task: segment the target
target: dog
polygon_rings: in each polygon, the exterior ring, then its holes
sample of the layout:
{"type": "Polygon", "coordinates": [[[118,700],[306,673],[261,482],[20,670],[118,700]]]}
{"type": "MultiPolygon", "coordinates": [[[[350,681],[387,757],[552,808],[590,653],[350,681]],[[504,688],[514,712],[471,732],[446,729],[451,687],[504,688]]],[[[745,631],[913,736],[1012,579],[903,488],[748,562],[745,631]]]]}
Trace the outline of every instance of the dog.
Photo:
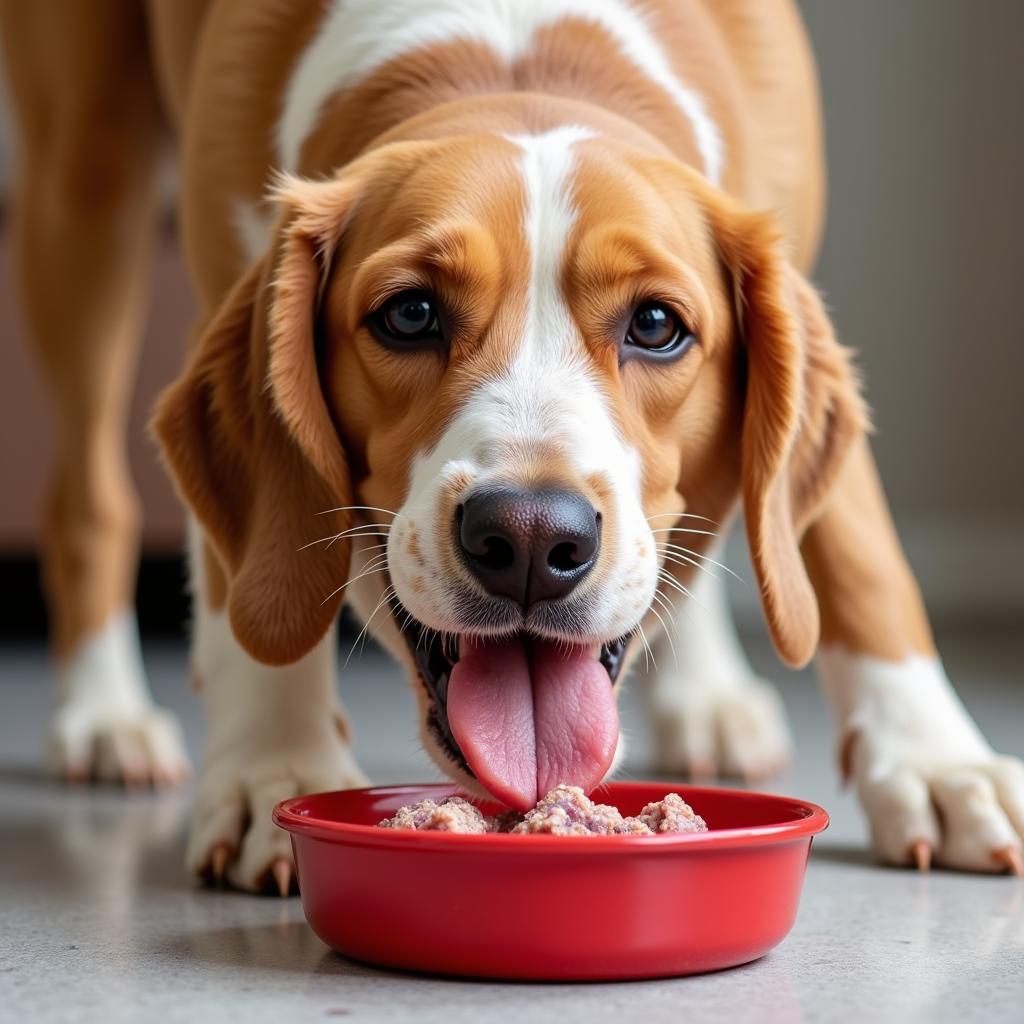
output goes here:
{"type": "Polygon", "coordinates": [[[777,694],[749,668],[730,623],[716,553],[721,534],[741,510],[767,625],[782,662],[815,663],[836,718],[840,771],[855,784],[878,856],[891,863],[1022,873],[1024,765],[993,752],[959,701],[936,654],[920,596],[893,529],[867,443],[868,417],[856,372],[808,278],[822,224],[824,173],[815,69],[791,0],[339,0],[193,0],[172,4],[67,5],[62,17],[7,1],[4,10],[13,92],[26,137],[19,228],[30,320],[65,421],[48,559],[62,697],[55,723],[57,760],[64,772],[174,782],[187,771],[179,734],[146,690],[129,613],[135,513],[119,447],[131,347],[137,336],[161,102],[180,135],[183,241],[201,312],[185,370],[161,398],[152,425],[188,513],[194,603],[193,668],[209,727],[187,854],[189,869],[249,889],[292,883],[289,839],[270,822],[271,807],[296,793],[364,784],[334,687],[335,622],[344,601],[404,667],[418,702],[421,742],[442,770],[468,791],[523,809],[557,781],[594,788],[622,755],[615,694],[647,645],[664,654],[647,675],[660,767],[680,774],[766,776],[786,762],[790,742],[777,694]],[[47,90],[46,69],[75,88],[47,90]]]}

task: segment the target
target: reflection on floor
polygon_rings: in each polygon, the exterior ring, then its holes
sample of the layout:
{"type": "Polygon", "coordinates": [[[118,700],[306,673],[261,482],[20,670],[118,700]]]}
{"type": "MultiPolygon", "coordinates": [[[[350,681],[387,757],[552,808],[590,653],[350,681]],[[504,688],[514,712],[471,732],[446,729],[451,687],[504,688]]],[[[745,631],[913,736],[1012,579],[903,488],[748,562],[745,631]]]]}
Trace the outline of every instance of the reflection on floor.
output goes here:
{"type": "MultiPolygon", "coordinates": [[[[811,679],[779,669],[763,641],[755,640],[751,651],[760,670],[781,684],[799,745],[797,763],[773,788],[821,803],[832,813],[833,826],[815,845],[799,920],[785,944],[758,963],[707,977],[618,985],[503,985],[398,975],[349,962],[326,950],[304,924],[299,903],[194,889],[180,867],[190,794],[168,797],[59,789],[43,777],[37,765],[49,694],[45,657],[39,648],[0,652],[0,815],[4,868],[0,876],[0,1017],[36,1021],[203,1021],[239,1017],[249,1023],[332,1018],[460,1022],[507,1019],[568,1023],[597,1019],[675,1021],[684,1013],[702,1021],[900,1020],[1017,1021],[1024,1001],[1024,880],[935,873],[926,876],[876,867],[863,849],[863,827],[852,798],[840,790],[834,774],[831,725],[811,679]]],[[[357,728],[360,761],[376,782],[436,778],[415,741],[412,698],[396,671],[379,655],[369,652],[347,672],[342,693],[357,728]]],[[[1018,636],[951,636],[943,646],[947,665],[991,740],[1005,751],[1024,755],[1024,644],[1018,636]]],[[[194,755],[202,745],[198,706],[185,686],[185,653],[180,646],[149,646],[146,659],[160,699],[183,714],[194,755]]],[[[634,741],[626,775],[645,775],[644,719],[636,701],[627,697],[622,718],[634,741]]]]}

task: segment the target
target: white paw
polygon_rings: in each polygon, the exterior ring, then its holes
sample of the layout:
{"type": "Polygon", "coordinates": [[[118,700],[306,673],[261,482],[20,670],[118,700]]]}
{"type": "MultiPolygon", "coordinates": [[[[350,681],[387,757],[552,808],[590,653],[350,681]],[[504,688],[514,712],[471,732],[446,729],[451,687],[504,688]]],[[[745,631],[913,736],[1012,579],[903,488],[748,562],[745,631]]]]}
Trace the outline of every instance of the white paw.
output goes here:
{"type": "Polygon", "coordinates": [[[657,689],[662,699],[656,699],[652,708],[657,770],[697,778],[733,776],[752,781],[778,774],[790,761],[791,741],[784,708],[777,692],[771,685],[755,678],[746,677],[738,681],[676,680],[662,682],[657,689]]]}
{"type": "Polygon", "coordinates": [[[963,707],[937,659],[912,656],[900,662],[888,662],[832,648],[818,653],[823,682],[837,712],[840,728],[840,757],[844,773],[853,780],[869,821],[873,848],[882,859],[895,864],[914,864],[923,869],[933,862],[968,871],[1024,873],[1024,764],[1017,758],[999,756],[993,751],[963,707]]]}
{"type": "Polygon", "coordinates": [[[173,714],[154,705],[146,683],[133,616],[126,613],[113,617],[102,630],[87,638],[58,669],[58,701],[50,722],[50,756],[52,767],[61,776],[73,781],[97,780],[137,785],[176,785],[192,776],[178,720],[173,714]]]}
{"type": "Polygon", "coordinates": [[[186,861],[189,871],[215,881],[225,880],[237,888],[253,891],[275,888],[286,895],[294,872],[289,835],[274,825],[271,816],[274,806],[282,800],[307,793],[364,786],[368,782],[355,761],[348,744],[329,721],[319,735],[283,748],[268,745],[254,748],[244,743],[211,758],[204,767],[193,812],[186,861]]]}
{"type": "Polygon", "coordinates": [[[870,822],[873,849],[883,860],[895,864],[912,864],[924,869],[933,861],[949,868],[981,872],[1024,872],[1021,850],[1024,845],[1024,764],[1017,758],[994,756],[982,763],[911,767],[903,765],[881,775],[859,764],[859,737],[853,740],[852,759],[858,794],[870,822]]]}
{"type": "Polygon", "coordinates": [[[89,705],[65,704],[57,709],[52,719],[50,741],[52,766],[59,775],[73,782],[94,780],[135,785],[175,786],[191,778],[191,769],[177,718],[167,710],[153,706],[128,713],[115,710],[98,713],[89,705]]]}

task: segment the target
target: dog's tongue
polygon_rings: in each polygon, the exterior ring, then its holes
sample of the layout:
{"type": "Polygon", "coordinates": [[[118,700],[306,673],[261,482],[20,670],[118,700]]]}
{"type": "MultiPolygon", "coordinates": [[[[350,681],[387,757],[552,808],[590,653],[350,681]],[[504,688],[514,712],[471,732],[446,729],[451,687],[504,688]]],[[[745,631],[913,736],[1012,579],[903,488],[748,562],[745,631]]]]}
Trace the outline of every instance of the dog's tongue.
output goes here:
{"type": "Polygon", "coordinates": [[[462,638],[459,659],[451,672],[446,699],[450,728],[475,776],[495,797],[518,810],[527,810],[557,784],[577,785],[588,793],[605,776],[614,755],[619,733],[617,709],[608,673],[588,650],[533,639],[528,650],[520,638],[493,640],[462,638]]]}

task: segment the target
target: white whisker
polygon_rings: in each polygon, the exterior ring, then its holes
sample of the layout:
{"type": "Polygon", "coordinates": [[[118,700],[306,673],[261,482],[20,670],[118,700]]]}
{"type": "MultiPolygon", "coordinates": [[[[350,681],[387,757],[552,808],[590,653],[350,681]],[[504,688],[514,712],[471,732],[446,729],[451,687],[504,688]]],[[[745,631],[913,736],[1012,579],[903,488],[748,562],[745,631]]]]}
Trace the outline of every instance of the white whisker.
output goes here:
{"type": "Polygon", "coordinates": [[[390,509],[370,506],[339,506],[339,507],[327,509],[316,513],[318,515],[324,515],[336,512],[351,511],[376,511],[391,515],[395,517],[401,517],[400,513],[390,509]]]}
{"type": "Polygon", "coordinates": [[[372,551],[380,549],[386,549],[388,545],[388,541],[385,541],[380,543],[368,546],[364,548],[358,548],[353,554],[366,554],[372,551]]]}
{"type": "Polygon", "coordinates": [[[678,625],[675,617],[677,612],[681,611],[688,620],[693,621],[685,602],[678,607],[671,601],[667,594],[659,590],[655,590],[655,597],[660,599],[662,606],[666,608],[672,620],[676,625],[678,637],[678,625]]]}
{"type": "MultiPolygon", "coordinates": [[[[655,590],[653,597],[667,613],[678,635],[678,624],[675,620],[677,609],[663,592],[655,590]]],[[[683,614],[689,615],[684,606],[682,609],[683,614]]]]}
{"type": "Polygon", "coordinates": [[[319,544],[327,542],[328,548],[341,538],[352,536],[388,536],[390,532],[390,525],[373,523],[353,527],[335,534],[326,536],[303,545],[296,551],[302,551],[319,544]],[[378,532],[363,532],[373,530],[378,532]],[[383,528],[384,532],[379,532],[383,528]]]}
{"type": "Polygon", "coordinates": [[[387,570],[387,555],[384,553],[375,557],[372,561],[379,564],[372,566],[364,566],[364,570],[334,590],[321,601],[321,606],[347,588],[364,577],[387,570]]]}
{"type": "MultiPolygon", "coordinates": [[[[419,651],[427,643],[428,635],[436,634],[436,630],[429,627],[424,624],[420,623],[421,628],[416,645],[416,651],[419,651]]],[[[411,621],[413,618],[412,613],[408,612],[408,617],[411,621]]]]}
{"type": "Polygon", "coordinates": [[[698,562],[685,556],[659,549],[659,551],[666,561],[682,566],[692,566],[706,573],[714,579],[720,579],[720,577],[709,569],[698,562]]]}
{"type": "Polygon", "coordinates": [[[637,628],[642,638],[647,656],[649,660],[645,661],[645,668],[649,671],[650,664],[653,663],[656,671],[658,668],[657,662],[650,645],[645,634],[641,623],[637,623],[637,628]]]}
{"type": "Polygon", "coordinates": [[[658,574],[658,578],[664,583],[683,594],[687,599],[695,604],[708,615],[708,610],[706,606],[699,601],[693,594],[666,571],[662,569],[658,574]]]}
{"type": "Polygon", "coordinates": [[[652,604],[649,609],[658,619],[662,626],[665,636],[669,643],[673,656],[677,670],[679,666],[678,656],[668,627],[663,617],[652,604]]]}
{"type": "Polygon", "coordinates": [[[409,624],[412,620],[412,614],[408,610],[403,608],[405,615],[403,621],[403,631],[409,624]]]}
{"type": "Polygon", "coordinates": [[[651,530],[651,534],[668,533],[676,533],[697,534],[712,537],[718,537],[718,531],[710,531],[684,527],[670,527],[668,528],[660,528],[651,530]]]}
{"type": "Polygon", "coordinates": [[[369,634],[367,632],[375,616],[382,606],[394,595],[395,591],[393,586],[389,586],[384,592],[360,631],[355,640],[342,667],[343,672],[346,668],[360,640],[369,634]]]}
{"type": "Polygon", "coordinates": [[[679,513],[670,512],[666,513],[661,513],[646,517],[648,522],[654,519],[670,517],[680,519],[692,519],[706,522],[716,526],[720,525],[718,522],[707,517],[690,513],[679,513]]]}
{"type": "Polygon", "coordinates": [[[739,582],[746,585],[747,581],[737,574],[728,566],[703,553],[696,552],[691,549],[672,543],[661,541],[655,545],[660,549],[670,549],[684,556],[688,556],[701,559],[725,571],[739,582]]]}
{"type": "Polygon", "coordinates": [[[658,571],[658,578],[665,583],[678,591],[689,599],[692,599],[692,595],[687,589],[663,569],[658,571]]]}
{"type": "MultiPolygon", "coordinates": [[[[346,535],[353,538],[375,536],[382,536],[389,537],[390,529],[384,532],[375,531],[363,532],[352,532],[346,535]]],[[[347,534],[339,534],[334,537],[327,545],[325,550],[330,549],[337,540],[341,539],[347,534]]],[[[378,526],[382,524],[368,524],[368,526],[378,526]]]]}
{"type": "Polygon", "coordinates": [[[442,651],[453,660],[458,658],[459,654],[459,636],[458,632],[442,631],[442,651]]]}
{"type": "MultiPolygon", "coordinates": [[[[650,666],[650,655],[649,648],[645,648],[644,652],[645,660],[645,671],[649,672],[650,666]]],[[[641,631],[639,625],[634,629],[633,633],[641,633],[641,631]]]]}
{"type": "Polygon", "coordinates": [[[377,530],[368,530],[368,532],[351,533],[347,535],[343,534],[335,535],[330,541],[325,549],[329,549],[333,544],[347,536],[353,539],[357,539],[361,537],[373,537],[378,536],[385,537],[389,537],[389,532],[384,532],[377,530]]]}

